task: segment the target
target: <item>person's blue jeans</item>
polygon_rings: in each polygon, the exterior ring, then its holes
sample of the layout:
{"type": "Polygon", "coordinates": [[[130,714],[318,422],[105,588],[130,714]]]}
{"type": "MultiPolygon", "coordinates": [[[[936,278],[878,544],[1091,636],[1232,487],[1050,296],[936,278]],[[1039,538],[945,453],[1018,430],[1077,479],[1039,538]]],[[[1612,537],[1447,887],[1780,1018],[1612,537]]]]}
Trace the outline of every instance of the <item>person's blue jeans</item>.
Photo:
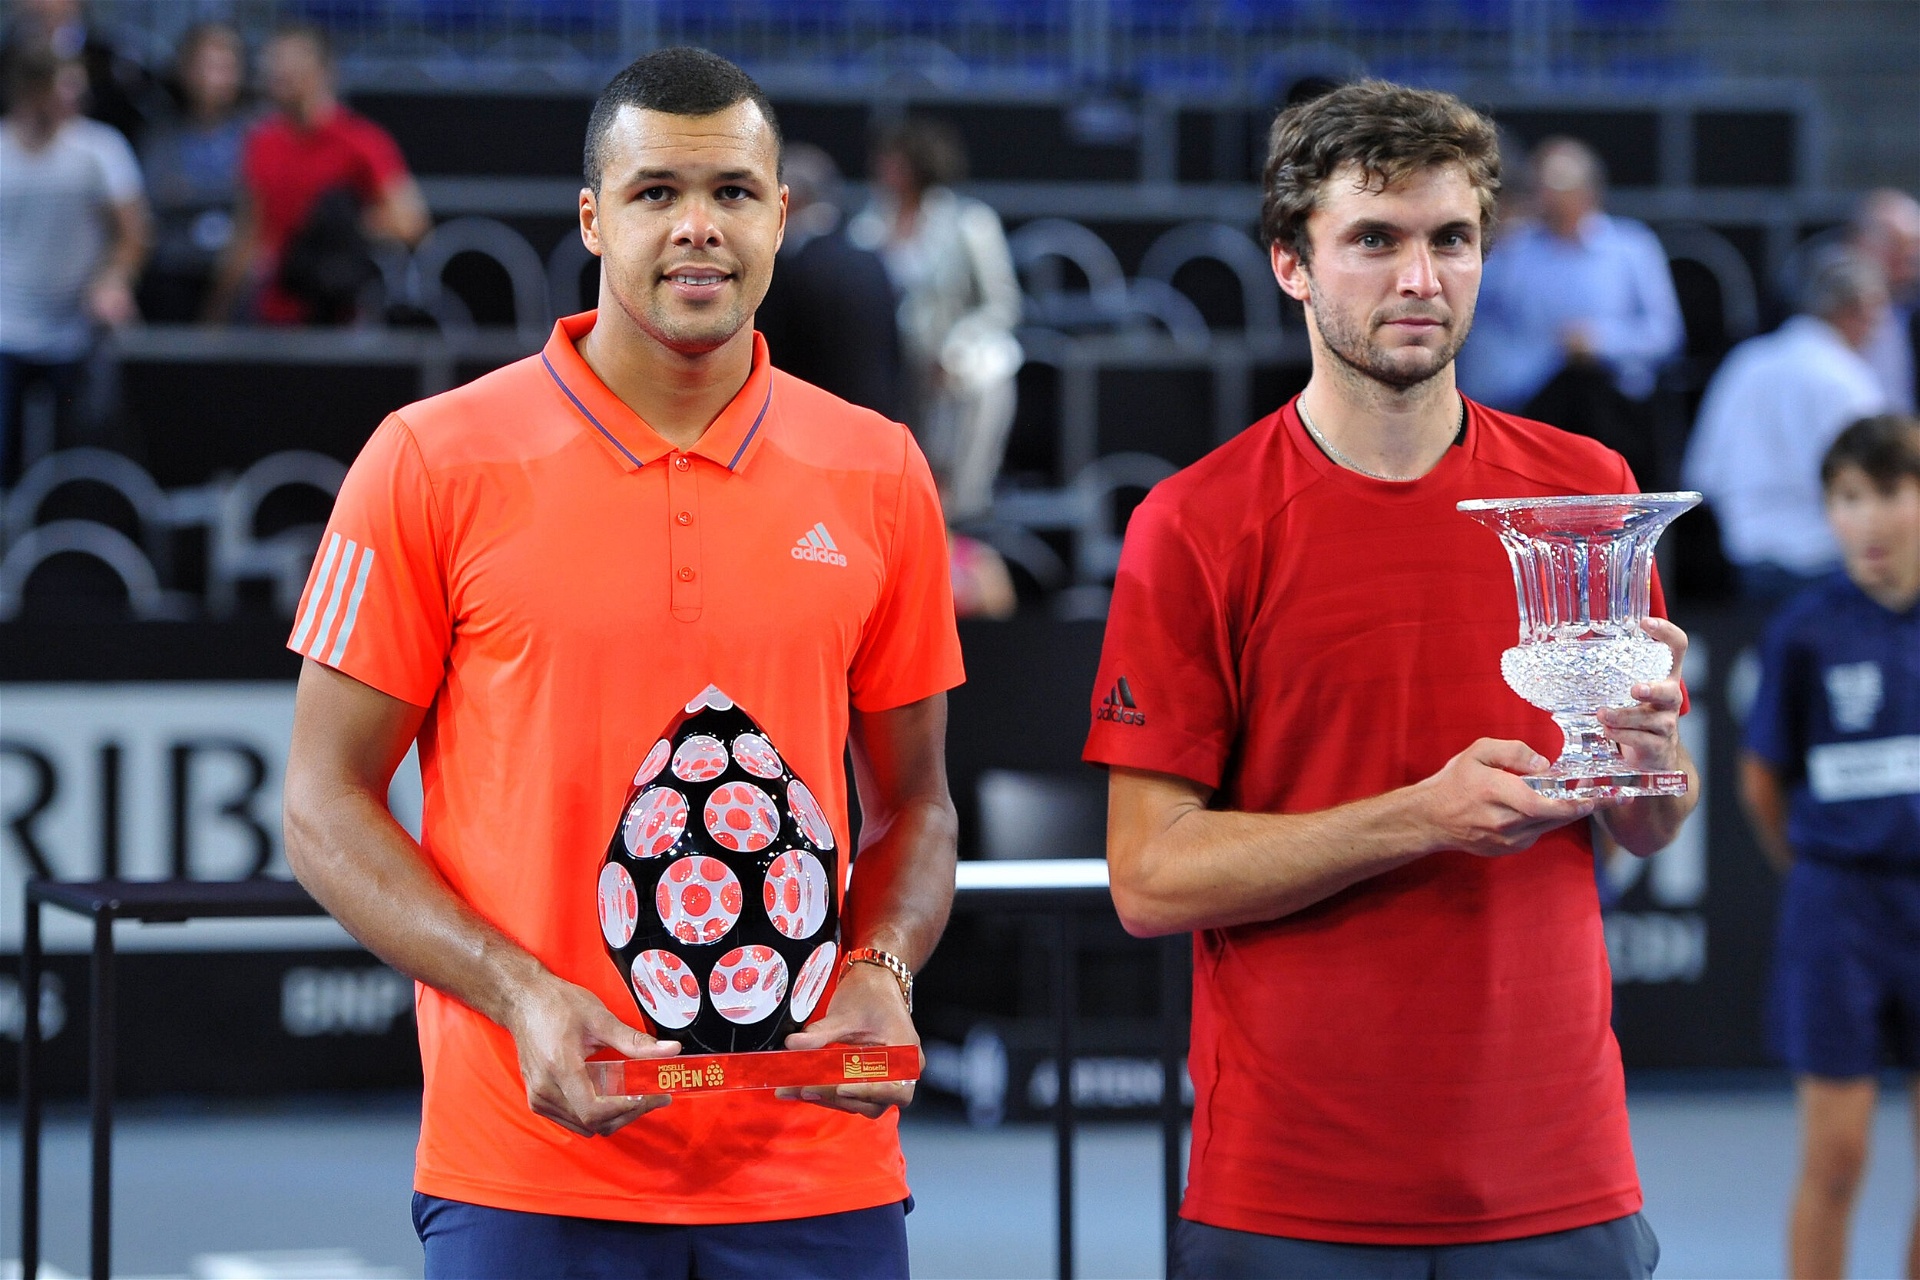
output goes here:
{"type": "Polygon", "coordinates": [[[912,1200],[856,1211],[768,1222],[687,1226],[585,1219],[484,1207],[415,1192],[412,1217],[425,1251],[425,1274],[428,1280],[524,1280],[533,1276],[585,1280],[765,1280],[905,1280],[909,1272],[905,1216],[912,1200]]]}

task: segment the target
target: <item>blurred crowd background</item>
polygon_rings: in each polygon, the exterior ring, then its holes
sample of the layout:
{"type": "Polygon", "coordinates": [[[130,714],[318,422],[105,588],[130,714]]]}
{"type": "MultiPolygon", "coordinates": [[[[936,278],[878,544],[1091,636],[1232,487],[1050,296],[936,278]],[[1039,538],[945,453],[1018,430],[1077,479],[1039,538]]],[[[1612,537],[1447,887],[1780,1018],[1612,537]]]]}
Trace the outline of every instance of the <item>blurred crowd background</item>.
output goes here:
{"type": "MultiPolygon", "coordinates": [[[[1920,357],[1920,6],[1904,0],[371,0],[8,0],[0,158],[0,680],[6,680],[0,948],[15,950],[23,875],[233,876],[279,870],[276,795],[293,661],[279,646],[344,467],[386,412],[537,350],[556,318],[594,305],[596,273],[575,225],[581,146],[591,101],[614,71],[650,47],[698,43],[740,62],[769,90],[786,136],[792,220],[760,322],[775,364],[910,424],[934,462],[948,508],[970,683],[954,695],[953,770],[967,857],[1099,856],[1101,780],[1078,764],[1095,653],[1128,513],[1149,487],[1279,405],[1309,374],[1303,320],[1277,290],[1255,232],[1266,130],[1278,108],[1364,75],[1448,89],[1489,111],[1505,135],[1507,188],[1461,383],[1471,396],[1597,437],[1626,454],[1645,490],[1698,486],[1710,499],[1662,544],[1669,599],[1696,639],[1690,743],[1708,765],[1709,801],[1680,843],[1645,865],[1602,860],[1600,875],[1629,1067],[1754,1067],[1766,1063],[1760,1012],[1774,884],[1738,817],[1730,773],[1755,636],[1771,602],[1837,562],[1820,510],[1819,456],[1854,418],[1913,408],[1920,357]]],[[[126,1089],[394,1084],[416,1069],[398,975],[287,935],[256,937],[258,973],[227,961],[126,982],[251,982],[259,1026],[173,1005],[167,1035],[245,1045],[260,1073],[143,1059],[120,1076],[126,1089]]],[[[1044,965],[1029,921],[960,920],[926,981],[932,1091],[954,1094],[978,1121],[1047,1107],[1044,965]]],[[[1117,1065],[1073,1084],[1090,1106],[1149,1106],[1153,958],[1112,928],[1083,932],[1088,1052],[1117,1065]]],[[[42,1009],[78,1003],[82,971],[55,967],[42,1009]]],[[[18,1034],[18,987],[0,1001],[0,1029],[18,1034]]]]}

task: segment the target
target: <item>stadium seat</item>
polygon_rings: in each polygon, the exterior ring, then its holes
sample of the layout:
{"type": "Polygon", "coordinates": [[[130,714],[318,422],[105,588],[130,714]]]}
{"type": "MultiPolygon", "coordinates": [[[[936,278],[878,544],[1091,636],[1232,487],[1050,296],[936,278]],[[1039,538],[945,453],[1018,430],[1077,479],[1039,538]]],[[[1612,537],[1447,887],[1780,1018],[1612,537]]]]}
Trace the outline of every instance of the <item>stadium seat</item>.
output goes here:
{"type": "Polygon", "coordinates": [[[538,255],[518,232],[493,218],[461,217],[436,225],[414,250],[410,286],[416,303],[429,314],[457,328],[472,325],[472,314],[463,301],[457,308],[451,304],[456,297],[442,279],[449,263],[461,254],[478,254],[499,265],[510,281],[513,296],[514,327],[524,338],[537,343],[545,339],[553,317],[548,295],[547,272],[538,255]]]}
{"type": "Polygon", "coordinates": [[[1226,266],[1238,281],[1241,293],[1241,327],[1250,332],[1275,333],[1282,326],[1279,297],[1267,255],[1240,230],[1218,222],[1190,222],[1169,229],[1151,245],[1142,259],[1137,276],[1174,286],[1181,269],[1198,260],[1210,260],[1226,266]]]}
{"type": "Polygon", "coordinates": [[[177,520],[168,496],[142,467],[123,455],[98,448],[71,448],[47,455],[29,468],[5,500],[4,517],[0,519],[0,545],[10,547],[25,537],[38,523],[43,505],[57,491],[72,485],[94,485],[112,491],[132,510],[147,558],[164,572],[169,562],[169,538],[177,520]]]}
{"type": "Polygon", "coordinates": [[[0,621],[10,621],[20,617],[27,600],[26,586],[35,573],[62,557],[81,556],[105,566],[125,586],[131,615],[138,620],[167,620],[185,617],[191,609],[162,588],[152,563],[132,540],[109,526],[86,520],[58,520],[34,527],[11,545],[0,562],[0,621]]]}
{"type": "Polygon", "coordinates": [[[1124,323],[1129,313],[1126,277],[1111,248],[1096,233],[1079,223],[1059,218],[1043,218],[1022,225],[1008,237],[1014,263],[1026,286],[1028,309],[1033,322],[1059,327],[1124,323]],[[1085,290],[1072,288],[1061,265],[1072,265],[1086,282],[1085,290]]]}
{"type": "Polygon", "coordinates": [[[283,617],[292,617],[310,571],[321,530],[316,526],[298,526],[261,538],[256,531],[256,518],[269,495],[285,486],[308,486],[334,497],[345,477],[346,466],[332,457],[309,451],[293,450],[273,454],[248,468],[221,492],[209,553],[207,605],[216,616],[229,616],[237,607],[239,583],[250,580],[271,582],[276,611],[283,617]]]}
{"type": "Polygon", "coordinates": [[[1726,349],[1759,331],[1760,323],[1759,293],[1749,266],[1737,248],[1717,232],[1697,223],[1665,223],[1655,229],[1670,264],[1685,263],[1698,267],[1712,279],[1717,297],[1717,315],[1704,315],[1695,308],[1689,314],[1687,290],[1680,291],[1690,351],[1717,359],[1726,349]],[[1694,339],[1704,339],[1717,349],[1703,352],[1694,339]]]}

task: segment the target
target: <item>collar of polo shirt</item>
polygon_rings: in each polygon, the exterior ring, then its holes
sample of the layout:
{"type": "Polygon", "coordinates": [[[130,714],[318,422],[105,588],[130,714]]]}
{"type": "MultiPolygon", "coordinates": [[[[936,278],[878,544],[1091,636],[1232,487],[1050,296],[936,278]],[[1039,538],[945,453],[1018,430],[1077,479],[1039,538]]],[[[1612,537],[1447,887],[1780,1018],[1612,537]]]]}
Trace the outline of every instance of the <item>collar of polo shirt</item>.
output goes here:
{"type": "MultiPolygon", "coordinates": [[[[604,385],[579,353],[576,343],[594,328],[596,310],[558,319],[541,355],[542,363],[555,385],[592,430],[596,431],[628,471],[637,469],[676,452],[676,448],[604,385]]],[[[743,387],[721,412],[695,445],[685,451],[736,472],[748,461],[765,426],[772,393],[772,372],[765,338],[755,330],[751,370],[743,387]]]]}

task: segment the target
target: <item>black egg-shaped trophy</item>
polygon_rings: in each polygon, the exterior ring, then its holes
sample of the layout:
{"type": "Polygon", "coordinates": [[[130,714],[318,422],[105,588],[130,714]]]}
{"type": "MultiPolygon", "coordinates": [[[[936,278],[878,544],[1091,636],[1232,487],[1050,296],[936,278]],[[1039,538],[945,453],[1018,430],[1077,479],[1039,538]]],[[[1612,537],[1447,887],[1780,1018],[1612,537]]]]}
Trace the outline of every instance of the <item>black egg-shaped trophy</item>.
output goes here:
{"type": "Polygon", "coordinates": [[[775,1050],[814,1014],[834,975],[838,953],[838,843],[822,806],[753,717],[711,685],[673,719],[639,764],[598,878],[597,913],[608,952],[657,1037],[679,1041],[689,1053],[722,1054],[775,1050]]]}

